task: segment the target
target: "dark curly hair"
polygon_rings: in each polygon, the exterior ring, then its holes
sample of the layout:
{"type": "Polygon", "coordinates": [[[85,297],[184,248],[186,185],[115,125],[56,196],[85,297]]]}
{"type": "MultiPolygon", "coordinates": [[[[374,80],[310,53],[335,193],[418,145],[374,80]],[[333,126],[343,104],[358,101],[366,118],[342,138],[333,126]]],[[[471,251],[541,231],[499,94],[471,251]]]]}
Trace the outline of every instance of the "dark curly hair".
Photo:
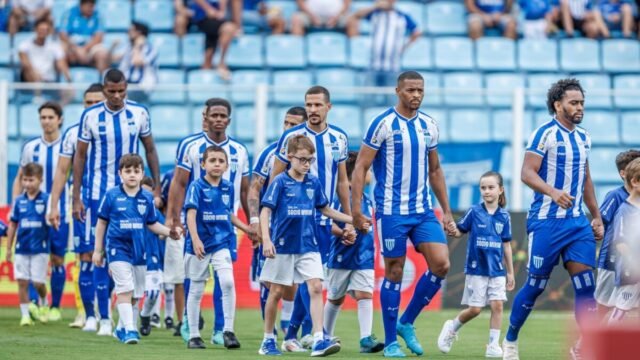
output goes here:
{"type": "Polygon", "coordinates": [[[554,103],[561,100],[565,95],[566,91],[577,90],[581,92],[584,97],[584,90],[581,86],[579,81],[574,78],[568,78],[560,80],[552,85],[549,89],[547,95],[547,107],[550,115],[555,115],[555,110],[554,103]]]}

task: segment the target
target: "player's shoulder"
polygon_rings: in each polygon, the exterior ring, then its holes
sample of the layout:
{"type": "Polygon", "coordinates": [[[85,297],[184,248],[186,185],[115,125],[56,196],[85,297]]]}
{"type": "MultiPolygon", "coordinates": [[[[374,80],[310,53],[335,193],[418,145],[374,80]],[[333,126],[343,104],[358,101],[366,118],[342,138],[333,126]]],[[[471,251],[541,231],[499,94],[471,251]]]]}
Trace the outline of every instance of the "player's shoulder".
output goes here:
{"type": "Polygon", "coordinates": [[[144,105],[140,103],[136,102],[132,100],[126,100],[127,111],[128,110],[133,111],[139,113],[144,113],[148,114],[148,108],[144,105]]]}
{"type": "Polygon", "coordinates": [[[306,123],[304,122],[302,123],[297,125],[287,130],[286,129],[282,135],[283,139],[300,134],[304,134],[306,127],[306,123]]]}
{"type": "Polygon", "coordinates": [[[389,107],[376,115],[371,119],[371,126],[377,126],[381,124],[388,123],[396,119],[397,115],[394,108],[393,107],[389,107]]]}
{"type": "Polygon", "coordinates": [[[605,203],[611,200],[615,200],[616,202],[621,203],[625,201],[625,200],[629,195],[624,186],[620,186],[616,188],[609,191],[605,196],[603,203],[605,203]]]}
{"type": "Polygon", "coordinates": [[[234,186],[230,181],[225,179],[221,179],[219,186],[220,186],[221,191],[232,191],[234,187],[234,186]]]}
{"type": "Polygon", "coordinates": [[[348,136],[345,131],[341,128],[337,126],[332,124],[328,124],[328,126],[330,133],[335,134],[333,135],[343,136],[348,138],[348,136]]]}
{"type": "Polygon", "coordinates": [[[276,150],[277,150],[277,142],[273,142],[265,147],[266,148],[262,149],[257,158],[258,162],[263,161],[274,155],[276,150]]]}
{"type": "Polygon", "coordinates": [[[153,200],[154,196],[152,192],[142,188],[139,194],[139,196],[153,203],[153,200]]]}
{"type": "Polygon", "coordinates": [[[420,110],[418,112],[418,118],[423,121],[425,121],[428,125],[437,126],[437,122],[435,118],[427,113],[420,110]]]}
{"type": "Polygon", "coordinates": [[[552,135],[557,134],[555,133],[561,129],[554,119],[551,119],[535,128],[533,132],[533,136],[539,139],[538,143],[545,143],[548,139],[553,139],[552,135]]]}
{"type": "Polygon", "coordinates": [[[584,139],[590,138],[591,137],[589,131],[584,128],[581,126],[576,126],[575,130],[577,134],[578,134],[584,139]]]}
{"type": "Polygon", "coordinates": [[[248,154],[248,150],[246,146],[241,142],[233,137],[230,136],[228,137],[229,141],[229,146],[231,146],[235,148],[238,151],[244,152],[248,154]]]}
{"type": "Polygon", "coordinates": [[[178,151],[182,150],[183,149],[189,149],[194,147],[195,146],[199,146],[204,142],[206,141],[204,133],[198,133],[196,134],[190,135],[184,138],[179,142],[178,147],[178,151]]]}
{"type": "Polygon", "coordinates": [[[28,150],[32,150],[35,146],[39,145],[42,141],[41,137],[39,136],[35,137],[33,137],[29,139],[27,139],[23,144],[23,148],[22,146],[23,151],[28,150]]]}
{"type": "Polygon", "coordinates": [[[498,207],[497,212],[498,214],[504,218],[509,219],[510,219],[510,214],[508,210],[506,208],[502,207],[498,207]]]}
{"type": "Polygon", "coordinates": [[[81,114],[81,119],[85,118],[85,116],[96,116],[101,113],[105,111],[104,104],[104,102],[99,102],[89,107],[84,109],[82,115],[81,114]]]}

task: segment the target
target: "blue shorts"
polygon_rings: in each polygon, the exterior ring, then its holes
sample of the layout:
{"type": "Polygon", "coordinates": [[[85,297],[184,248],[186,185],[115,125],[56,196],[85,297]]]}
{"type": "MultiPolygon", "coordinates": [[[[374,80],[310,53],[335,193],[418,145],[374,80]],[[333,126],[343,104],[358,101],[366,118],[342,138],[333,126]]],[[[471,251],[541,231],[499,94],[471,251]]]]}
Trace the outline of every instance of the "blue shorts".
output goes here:
{"type": "Polygon", "coordinates": [[[528,218],[527,225],[529,257],[528,266],[529,274],[538,277],[548,277],[558,263],[561,255],[564,264],[571,261],[583,264],[594,268],[596,264],[596,242],[590,225],[586,215],[574,218],[537,220],[528,218]]]}
{"type": "Polygon", "coordinates": [[[322,264],[326,264],[328,261],[330,252],[330,248],[332,239],[332,232],[331,234],[332,224],[326,225],[322,225],[317,222],[316,225],[316,238],[318,242],[318,246],[321,257],[322,264]]]}
{"type": "Polygon", "coordinates": [[[93,250],[93,246],[91,249],[86,249],[85,228],[86,224],[74,218],[73,221],[73,238],[74,252],[80,254],[89,252],[93,250]]]}
{"type": "MultiPolygon", "coordinates": [[[[92,200],[86,201],[85,199],[85,223],[74,220],[78,224],[74,223],[74,231],[76,226],[84,228],[81,231],[83,236],[81,237],[79,243],[75,247],[74,251],[77,253],[86,253],[93,252],[95,245],[95,229],[98,219],[97,215],[100,203],[100,200],[92,200]]],[[[75,238],[74,243],[75,245],[75,238]]]]}
{"type": "Polygon", "coordinates": [[[402,215],[377,215],[377,230],[383,256],[388,257],[401,257],[406,255],[406,242],[409,238],[416,249],[420,243],[437,243],[448,244],[442,227],[432,210],[422,214],[402,215]]]}
{"type": "Polygon", "coordinates": [[[49,228],[49,238],[51,246],[51,254],[62,257],[64,257],[67,251],[68,242],[69,236],[69,223],[61,222],[57,231],[52,227],[49,228]]]}

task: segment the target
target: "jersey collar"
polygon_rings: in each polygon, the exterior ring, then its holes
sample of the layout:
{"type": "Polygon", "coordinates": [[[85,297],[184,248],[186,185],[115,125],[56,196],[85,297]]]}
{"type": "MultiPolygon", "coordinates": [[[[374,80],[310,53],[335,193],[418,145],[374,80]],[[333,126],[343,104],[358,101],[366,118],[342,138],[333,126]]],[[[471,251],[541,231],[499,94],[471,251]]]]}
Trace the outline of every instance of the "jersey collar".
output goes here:
{"type": "Polygon", "coordinates": [[[576,132],[577,126],[572,130],[567,129],[561,122],[554,117],[553,120],[558,127],[565,132],[570,133],[576,132]]]}
{"type": "Polygon", "coordinates": [[[315,136],[321,135],[328,131],[329,127],[329,124],[327,124],[326,128],[323,130],[319,132],[316,132],[310,128],[307,124],[307,122],[306,121],[304,126],[307,131],[311,133],[315,136]]]}
{"type": "Polygon", "coordinates": [[[222,147],[228,143],[230,139],[228,135],[225,134],[226,139],[222,142],[221,143],[217,143],[210,138],[206,132],[203,132],[203,134],[207,142],[213,145],[216,145],[222,147]]]}
{"type": "Polygon", "coordinates": [[[419,111],[416,111],[416,115],[415,116],[411,118],[407,118],[400,114],[397,110],[395,106],[394,105],[393,109],[395,113],[398,118],[407,122],[409,122],[417,119],[419,115],[419,111]]]}
{"type": "Polygon", "coordinates": [[[50,143],[45,140],[44,136],[41,136],[41,142],[47,146],[48,147],[59,144],[62,139],[62,135],[59,135],[59,137],[57,139],[50,143]]]}
{"type": "Polygon", "coordinates": [[[130,196],[124,189],[124,185],[122,184],[120,184],[119,187],[121,191],[124,195],[128,197],[135,198],[139,197],[143,190],[141,186],[139,190],[134,196],[130,196]]]}
{"type": "Polygon", "coordinates": [[[493,216],[497,215],[499,213],[500,209],[500,207],[497,208],[493,214],[490,213],[486,207],[486,206],[484,202],[485,201],[481,201],[481,204],[480,204],[482,208],[488,215],[493,216]]]}
{"type": "Polygon", "coordinates": [[[114,115],[124,111],[127,105],[127,101],[125,98],[124,102],[124,106],[120,109],[116,111],[113,110],[108,107],[107,102],[106,100],[102,102],[105,111],[112,115],[114,115]]]}

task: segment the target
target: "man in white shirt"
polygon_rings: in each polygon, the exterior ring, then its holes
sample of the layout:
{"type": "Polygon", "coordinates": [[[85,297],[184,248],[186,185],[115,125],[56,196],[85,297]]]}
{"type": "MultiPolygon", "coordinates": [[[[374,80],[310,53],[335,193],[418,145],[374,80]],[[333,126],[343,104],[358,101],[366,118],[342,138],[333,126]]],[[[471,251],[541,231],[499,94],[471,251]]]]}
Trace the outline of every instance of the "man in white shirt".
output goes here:
{"type": "Polygon", "coordinates": [[[38,19],[51,19],[51,11],[54,1],[52,0],[13,0],[11,14],[8,26],[8,30],[11,35],[13,35],[22,29],[23,27],[33,25],[38,19]]]}
{"type": "Polygon", "coordinates": [[[23,81],[30,82],[56,82],[57,78],[56,70],[61,73],[69,83],[71,78],[67,61],[63,50],[60,44],[48,37],[52,28],[51,24],[47,18],[41,18],[36,21],[35,26],[35,37],[24,41],[20,44],[18,49],[21,66],[21,75],[23,81]]]}
{"type": "Polygon", "coordinates": [[[344,29],[346,26],[346,22],[351,0],[297,0],[297,2],[300,12],[293,14],[291,22],[291,33],[294,35],[304,36],[306,28],[320,28],[329,30],[334,29],[344,29]]]}

